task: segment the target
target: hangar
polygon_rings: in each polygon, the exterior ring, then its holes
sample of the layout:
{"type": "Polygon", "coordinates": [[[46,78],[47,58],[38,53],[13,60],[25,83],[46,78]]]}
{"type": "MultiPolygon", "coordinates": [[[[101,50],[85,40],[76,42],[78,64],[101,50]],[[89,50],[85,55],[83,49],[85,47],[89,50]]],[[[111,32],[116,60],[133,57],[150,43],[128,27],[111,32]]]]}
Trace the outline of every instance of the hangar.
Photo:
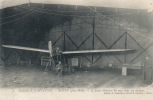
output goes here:
{"type": "Polygon", "coordinates": [[[52,66],[52,63],[49,58],[48,54],[30,51],[5,48],[1,46],[0,51],[1,60],[0,58],[1,67],[2,81],[1,83],[2,87],[76,87],[106,87],[116,86],[127,87],[135,87],[144,86],[152,84],[152,77],[153,73],[152,68],[152,57],[153,59],[152,50],[153,45],[152,28],[152,2],[144,2],[139,0],[139,3],[135,1],[134,3],[130,0],[127,5],[126,2],[110,2],[106,1],[101,2],[99,1],[91,2],[90,0],[87,2],[72,2],[68,0],[66,2],[62,1],[36,0],[28,0],[8,2],[7,1],[1,1],[1,8],[0,12],[1,16],[0,20],[0,45],[12,45],[43,49],[48,49],[48,41],[52,41],[52,47],[54,48],[58,47],[61,51],[94,50],[128,49],[135,50],[135,52],[129,53],[122,53],[110,54],[106,53],[95,55],[77,55],[69,57],[66,62],[70,62],[73,67],[70,74],[65,71],[64,75],[57,79],[55,74],[50,71],[45,72],[43,71],[46,66],[52,66]]]}

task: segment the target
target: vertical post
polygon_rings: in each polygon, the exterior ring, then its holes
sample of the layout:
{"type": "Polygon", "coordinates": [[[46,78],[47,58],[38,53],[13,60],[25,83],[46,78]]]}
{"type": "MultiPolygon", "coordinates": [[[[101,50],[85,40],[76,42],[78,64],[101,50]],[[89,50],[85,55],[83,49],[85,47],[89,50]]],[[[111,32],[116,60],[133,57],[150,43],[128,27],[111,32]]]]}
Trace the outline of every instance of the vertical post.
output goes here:
{"type": "Polygon", "coordinates": [[[107,30],[107,26],[108,22],[107,24],[107,19],[105,19],[106,21],[106,28],[107,30]]]}
{"type": "Polygon", "coordinates": [[[30,0],[29,0],[28,5],[29,8],[30,6],[30,0]]]}
{"type": "Polygon", "coordinates": [[[64,30],[64,52],[66,48],[66,36],[65,38],[66,35],[64,30]]]}
{"type": "Polygon", "coordinates": [[[76,4],[75,9],[76,11],[78,7],[78,6],[76,4]]]}
{"type": "MultiPolygon", "coordinates": [[[[127,49],[127,32],[125,32],[125,49],[127,49]]],[[[124,55],[125,57],[124,61],[125,60],[124,62],[127,63],[126,58],[126,54],[124,55]]]]}
{"type": "Polygon", "coordinates": [[[140,13],[139,9],[138,11],[138,15],[140,13]]]}
{"type": "MultiPolygon", "coordinates": [[[[94,47],[94,43],[95,39],[94,41],[95,33],[95,18],[93,18],[93,33],[92,46],[93,51],[94,49],[95,45],[94,47]]],[[[94,62],[93,59],[94,61],[94,56],[92,54],[92,63],[94,62]]]]}
{"type": "Polygon", "coordinates": [[[42,4],[42,8],[44,8],[44,4],[42,4]]]}
{"type": "Polygon", "coordinates": [[[118,11],[117,7],[116,9],[116,13],[118,11]]]}
{"type": "Polygon", "coordinates": [[[94,49],[94,43],[95,31],[95,19],[93,19],[93,36],[92,47],[93,51],[94,49]]]}
{"type": "Polygon", "coordinates": [[[152,74],[153,73],[152,70],[153,72],[152,65],[152,59],[150,57],[146,56],[144,62],[144,67],[143,78],[145,83],[149,85],[150,84],[151,84],[153,80],[152,77],[153,77],[152,74]]]}
{"type": "Polygon", "coordinates": [[[95,8],[94,8],[96,12],[97,10],[96,6],[95,8]]]}
{"type": "Polygon", "coordinates": [[[60,9],[60,4],[59,4],[57,9],[60,9]]]}

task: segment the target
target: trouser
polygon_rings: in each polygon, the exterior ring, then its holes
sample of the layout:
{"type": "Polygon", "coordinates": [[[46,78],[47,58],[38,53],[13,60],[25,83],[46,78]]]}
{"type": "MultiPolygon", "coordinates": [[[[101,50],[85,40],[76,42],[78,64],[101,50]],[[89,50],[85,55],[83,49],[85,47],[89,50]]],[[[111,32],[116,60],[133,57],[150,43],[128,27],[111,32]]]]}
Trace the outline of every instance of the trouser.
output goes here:
{"type": "Polygon", "coordinates": [[[58,69],[57,71],[57,75],[62,75],[62,71],[64,71],[62,69],[58,69]]]}
{"type": "Polygon", "coordinates": [[[57,59],[56,57],[57,60],[57,64],[60,60],[61,62],[61,55],[57,55],[57,59]]]}

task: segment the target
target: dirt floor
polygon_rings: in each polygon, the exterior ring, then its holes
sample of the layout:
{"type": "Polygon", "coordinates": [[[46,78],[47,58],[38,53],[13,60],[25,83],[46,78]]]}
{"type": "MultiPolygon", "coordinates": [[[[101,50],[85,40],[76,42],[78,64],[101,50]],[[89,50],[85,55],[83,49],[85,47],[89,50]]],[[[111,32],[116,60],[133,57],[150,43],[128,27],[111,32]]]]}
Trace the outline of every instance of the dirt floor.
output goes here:
{"type": "Polygon", "coordinates": [[[64,76],[58,76],[54,73],[50,71],[45,72],[40,66],[31,66],[25,67],[27,66],[21,66],[17,65],[15,66],[5,67],[1,67],[1,79],[2,79],[0,83],[1,87],[8,88],[13,88],[28,87],[37,88],[98,88],[102,87],[106,88],[121,87],[127,88],[144,87],[148,85],[144,84],[143,79],[141,74],[132,74],[127,76],[123,76],[121,75],[121,71],[113,70],[95,70],[85,71],[87,70],[79,71],[75,71],[74,73],[66,74],[62,75],[64,76]]]}

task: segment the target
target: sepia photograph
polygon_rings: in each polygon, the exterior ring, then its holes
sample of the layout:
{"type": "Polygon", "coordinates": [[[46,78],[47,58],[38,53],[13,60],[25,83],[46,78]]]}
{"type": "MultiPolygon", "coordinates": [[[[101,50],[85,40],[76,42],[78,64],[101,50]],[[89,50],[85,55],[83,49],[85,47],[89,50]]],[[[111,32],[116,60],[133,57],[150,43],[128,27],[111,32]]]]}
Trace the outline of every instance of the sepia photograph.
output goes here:
{"type": "Polygon", "coordinates": [[[0,100],[32,100],[30,99],[47,100],[72,99],[76,100],[81,99],[93,100],[110,99],[108,100],[115,99],[150,100],[153,96],[153,1],[149,0],[145,1],[141,0],[0,0],[0,100]]]}

